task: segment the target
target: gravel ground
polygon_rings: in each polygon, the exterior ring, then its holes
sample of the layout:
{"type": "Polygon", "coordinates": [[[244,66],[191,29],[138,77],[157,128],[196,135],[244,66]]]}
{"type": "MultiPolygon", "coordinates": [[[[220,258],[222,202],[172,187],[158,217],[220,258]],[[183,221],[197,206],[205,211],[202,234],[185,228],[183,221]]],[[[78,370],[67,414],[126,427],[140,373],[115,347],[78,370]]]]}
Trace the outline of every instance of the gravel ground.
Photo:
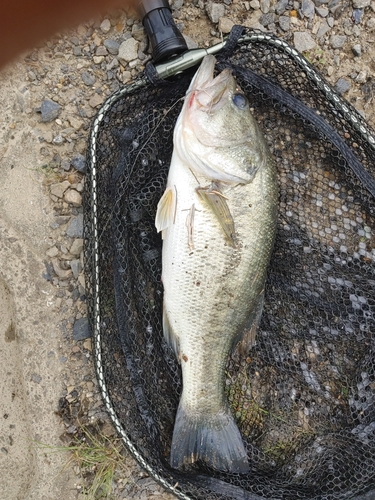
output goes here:
{"type": "MultiPolygon", "coordinates": [[[[55,395],[55,410],[59,412],[64,428],[62,434],[65,441],[77,433],[77,422],[98,423],[106,436],[114,435],[99,394],[93,366],[92,343],[88,329],[84,278],[82,268],[82,193],[84,189],[85,169],[84,157],[90,123],[106,97],[137,76],[150,58],[147,40],[139,19],[128,18],[122,11],[116,11],[81,25],[74,30],[60,34],[27,54],[1,74],[2,97],[3,124],[0,140],[0,151],[3,156],[12,141],[31,141],[36,153],[36,163],[30,166],[45,193],[49,227],[38,226],[37,230],[49,234],[36,250],[46,265],[42,276],[53,289],[51,298],[58,313],[57,317],[60,340],[60,351],[58,356],[60,393],[55,395]]],[[[318,68],[327,80],[363,114],[372,126],[375,122],[373,98],[375,84],[373,79],[374,59],[375,1],[365,0],[266,0],[207,2],[200,0],[173,0],[172,5],[175,20],[191,47],[207,47],[219,42],[235,23],[272,32],[294,45],[318,68]]],[[[126,470],[114,486],[114,499],[168,499],[172,497],[145,475],[131,457],[126,456],[126,470]]],[[[64,491],[52,498],[82,498],[82,481],[78,469],[73,468],[74,484],[69,486],[69,497],[64,491]]],[[[27,162],[28,150],[19,152],[18,161],[27,162]]],[[[13,197],[22,196],[14,186],[13,197]]]]}

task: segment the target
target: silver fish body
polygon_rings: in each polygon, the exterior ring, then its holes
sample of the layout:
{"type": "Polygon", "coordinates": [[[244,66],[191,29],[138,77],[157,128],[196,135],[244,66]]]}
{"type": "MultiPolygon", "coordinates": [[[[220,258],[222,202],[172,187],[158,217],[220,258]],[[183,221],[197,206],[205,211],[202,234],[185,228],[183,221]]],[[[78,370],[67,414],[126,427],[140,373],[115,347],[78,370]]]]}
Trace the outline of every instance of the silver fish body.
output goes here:
{"type": "Polygon", "coordinates": [[[213,78],[215,60],[213,56],[207,56],[203,61],[189,88],[174,132],[174,150],[165,193],[159,202],[155,225],[163,234],[162,277],[164,290],[163,322],[164,335],[177,354],[182,368],[183,390],[176,418],[171,450],[171,467],[202,460],[216,469],[236,473],[246,473],[249,467],[246,450],[227,402],[224,390],[226,364],[231,350],[242,339],[249,342],[259,322],[263,304],[265,276],[273,245],[276,224],[277,186],[275,169],[265,140],[251,113],[246,98],[227,69],[213,78]]]}

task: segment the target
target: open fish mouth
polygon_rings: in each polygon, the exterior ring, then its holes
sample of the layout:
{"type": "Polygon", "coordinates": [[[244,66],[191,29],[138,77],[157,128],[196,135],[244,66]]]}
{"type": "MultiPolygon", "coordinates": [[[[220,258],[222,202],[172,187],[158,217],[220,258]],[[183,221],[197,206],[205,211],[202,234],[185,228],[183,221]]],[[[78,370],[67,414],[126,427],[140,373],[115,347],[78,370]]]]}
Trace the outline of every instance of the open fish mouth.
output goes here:
{"type": "Polygon", "coordinates": [[[206,56],[203,60],[200,67],[192,81],[188,92],[189,98],[189,108],[194,106],[208,112],[214,112],[224,106],[226,101],[226,96],[228,92],[233,92],[235,86],[235,82],[230,69],[224,69],[221,73],[214,77],[215,60],[214,56],[206,56]]]}

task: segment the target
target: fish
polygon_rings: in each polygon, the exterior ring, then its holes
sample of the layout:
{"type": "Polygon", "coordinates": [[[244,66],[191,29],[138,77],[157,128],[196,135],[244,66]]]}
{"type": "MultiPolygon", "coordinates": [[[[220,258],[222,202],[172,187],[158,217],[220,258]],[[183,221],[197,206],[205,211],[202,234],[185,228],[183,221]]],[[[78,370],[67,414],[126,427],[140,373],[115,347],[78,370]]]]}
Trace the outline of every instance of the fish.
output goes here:
{"type": "Polygon", "coordinates": [[[155,220],[156,230],[162,234],[163,332],[166,340],[176,354],[182,368],[182,392],[175,420],[170,455],[170,466],[179,469],[186,465],[201,461],[216,470],[242,474],[250,471],[246,449],[225,395],[225,371],[229,355],[238,345],[244,350],[251,345],[262,314],[266,274],[275,238],[278,194],[275,165],[264,136],[251,112],[248,100],[228,68],[214,76],[216,61],[214,56],[206,55],[194,76],[185,96],[183,105],[174,129],[173,150],[166,188],[158,203],[155,220]]]}

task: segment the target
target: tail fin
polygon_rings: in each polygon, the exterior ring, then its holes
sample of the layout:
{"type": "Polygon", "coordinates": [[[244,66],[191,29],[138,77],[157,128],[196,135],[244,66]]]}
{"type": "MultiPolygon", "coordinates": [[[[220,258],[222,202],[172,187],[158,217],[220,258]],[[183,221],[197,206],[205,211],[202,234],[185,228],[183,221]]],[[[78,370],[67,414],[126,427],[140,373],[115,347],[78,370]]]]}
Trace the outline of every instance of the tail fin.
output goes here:
{"type": "Polygon", "coordinates": [[[204,414],[196,415],[190,415],[185,409],[181,401],[177,413],[173,435],[171,450],[170,465],[174,468],[178,468],[184,464],[193,463],[199,459],[205,462],[210,466],[218,470],[233,473],[247,473],[249,469],[247,456],[239,430],[231,414],[223,409],[223,411],[213,416],[208,417],[204,414]]]}

